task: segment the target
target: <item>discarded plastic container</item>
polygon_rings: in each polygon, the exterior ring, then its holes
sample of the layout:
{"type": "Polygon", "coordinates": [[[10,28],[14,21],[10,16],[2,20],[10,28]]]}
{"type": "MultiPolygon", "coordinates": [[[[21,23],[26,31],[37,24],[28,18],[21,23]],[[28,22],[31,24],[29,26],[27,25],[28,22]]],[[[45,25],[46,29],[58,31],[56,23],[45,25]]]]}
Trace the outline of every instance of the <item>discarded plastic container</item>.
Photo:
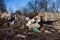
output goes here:
{"type": "Polygon", "coordinates": [[[35,32],[38,32],[39,29],[36,27],[35,27],[31,29],[35,32]]]}

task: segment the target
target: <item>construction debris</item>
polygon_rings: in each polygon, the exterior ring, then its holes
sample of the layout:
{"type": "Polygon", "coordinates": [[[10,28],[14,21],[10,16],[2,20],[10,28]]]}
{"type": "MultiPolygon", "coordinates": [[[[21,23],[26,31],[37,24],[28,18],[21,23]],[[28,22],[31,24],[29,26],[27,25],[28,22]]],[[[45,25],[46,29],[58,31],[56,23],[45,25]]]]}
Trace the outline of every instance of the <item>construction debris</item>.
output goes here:
{"type": "Polygon", "coordinates": [[[38,15],[35,17],[31,19],[29,17],[25,17],[25,16],[24,17],[21,15],[21,16],[17,16],[16,15],[12,18],[11,14],[7,14],[7,13],[2,14],[1,19],[0,19],[0,40],[6,39],[5,40],[55,40],[55,39],[59,39],[60,40],[60,33],[59,30],[56,29],[59,29],[60,27],[54,27],[54,26],[60,26],[60,21],[52,22],[52,25],[48,25],[48,23],[49,21],[43,21],[42,26],[41,26],[41,24],[39,24],[38,22],[41,22],[41,18],[40,18],[41,16],[38,16],[38,15]],[[8,21],[8,20],[11,20],[11,21],[8,21]],[[12,21],[11,19],[13,19],[12,21]],[[5,15],[3,16],[3,15],[5,15]],[[16,18],[18,18],[16,19],[16,18]],[[10,15],[10,16],[9,16],[10,15]],[[22,17],[21,16],[22,16],[22,17]],[[14,19],[13,18],[14,18],[14,19]],[[9,24],[8,24],[9,23],[9,24]]]}

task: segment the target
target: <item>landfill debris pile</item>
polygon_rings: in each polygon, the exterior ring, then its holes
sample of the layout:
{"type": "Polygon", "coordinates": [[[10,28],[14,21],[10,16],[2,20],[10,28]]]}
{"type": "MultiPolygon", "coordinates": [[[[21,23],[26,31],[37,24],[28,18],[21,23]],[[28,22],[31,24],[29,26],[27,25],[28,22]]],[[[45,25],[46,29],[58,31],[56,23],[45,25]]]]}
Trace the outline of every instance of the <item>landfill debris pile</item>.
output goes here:
{"type": "Polygon", "coordinates": [[[60,29],[60,20],[59,20],[53,23],[54,28],[55,27],[57,28],[55,29],[60,29]]]}
{"type": "Polygon", "coordinates": [[[42,23],[42,27],[40,24],[37,23],[41,21],[40,16],[37,16],[32,19],[31,19],[28,17],[24,18],[26,17],[22,18],[24,17],[20,18],[18,18],[15,14],[14,18],[13,16],[10,15],[12,14],[9,14],[5,15],[7,13],[5,13],[1,15],[4,15],[4,16],[5,17],[1,16],[0,21],[0,40],[60,40],[60,31],[59,33],[57,29],[54,29],[56,28],[51,26],[53,25],[48,25],[47,22],[42,21],[41,25],[42,23]],[[17,17],[18,19],[19,20],[16,19],[17,17]],[[8,15],[9,15],[9,16],[8,17],[8,15]],[[22,19],[22,20],[21,21],[21,19],[22,19]]]}

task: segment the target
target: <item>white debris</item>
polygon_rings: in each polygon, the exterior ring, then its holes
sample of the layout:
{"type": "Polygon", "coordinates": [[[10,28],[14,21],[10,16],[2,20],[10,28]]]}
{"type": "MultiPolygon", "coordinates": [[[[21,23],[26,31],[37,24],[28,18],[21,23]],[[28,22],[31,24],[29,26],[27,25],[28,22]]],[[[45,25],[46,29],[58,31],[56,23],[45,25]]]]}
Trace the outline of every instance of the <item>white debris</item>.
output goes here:
{"type": "Polygon", "coordinates": [[[33,18],[37,18],[36,22],[40,22],[40,16],[37,16],[33,18]]]}
{"type": "Polygon", "coordinates": [[[15,21],[13,21],[9,24],[13,25],[15,21]]]}
{"type": "Polygon", "coordinates": [[[26,25],[30,27],[27,28],[32,28],[36,27],[39,28],[41,26],[37,23],[40,22],[40,18],[41,17],[37,16],[32,19],[30,19],[26,25]],[[35,23],[33,23],[34,21],[35,23]],[[36,21],[37,22],[35,22],[35,21],[36,21]]]}
{"type": "Polygon", "coordinates": [[[52,33],[49,31],[45,30],[45,33],[52,33]]]}
{"type": "Polygon", "coordinates": [[[26,21],[30,20],[29,19],[29,17],[26,17],[26,21]]]}
{"type": "Polygon", "coordinates": [[[1,16],[1,18],[4,18],[7,14],[8,13],[3,13],[1,16]]]}
{"type": "Polygon", "coordinates": [[[27,38],[26,37],[25,35],[17,34],[17,37],[27,38]]]}
{"type": "Polygon", "coordinates": [[[11,15],[12,14],[4,13],[1,15],[2,20],[3,18],[7,19],[10,19],[11,15]]]}
{"type": "Polygon", "coordinates": [[[36,21],[33,19],[35,18],[31,19],[31,23],[32,22],[36,21]]]}
{"type": "Polygon", "coordinates": [[[31,20],[30,19],[26,25],[27,26],[29,26],[31,24],[31,20]]]}
{"type": "Polygon", "coordinates": [[[36,23],[29,25],[29,28],[34,28],[35,27],[39,28],[41,26],[37,23],[36,23]]]}

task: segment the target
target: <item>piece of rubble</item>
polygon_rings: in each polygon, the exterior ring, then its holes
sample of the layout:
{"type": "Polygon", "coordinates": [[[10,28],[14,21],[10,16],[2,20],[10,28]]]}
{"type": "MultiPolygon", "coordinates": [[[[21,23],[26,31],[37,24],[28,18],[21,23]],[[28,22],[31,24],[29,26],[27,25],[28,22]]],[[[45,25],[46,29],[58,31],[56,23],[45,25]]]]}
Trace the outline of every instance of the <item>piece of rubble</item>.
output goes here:
{"type": "Polygon", "coordinates": [[[52,33],[50,31],[46,30],[45,29],[45,33],[52,33]]]}
{"type": "Polygon", "coordinates": [[[26,35],[18,34],[17,33],[17,37],[19,37],[26,38],[27,36],[26,35]]]}

